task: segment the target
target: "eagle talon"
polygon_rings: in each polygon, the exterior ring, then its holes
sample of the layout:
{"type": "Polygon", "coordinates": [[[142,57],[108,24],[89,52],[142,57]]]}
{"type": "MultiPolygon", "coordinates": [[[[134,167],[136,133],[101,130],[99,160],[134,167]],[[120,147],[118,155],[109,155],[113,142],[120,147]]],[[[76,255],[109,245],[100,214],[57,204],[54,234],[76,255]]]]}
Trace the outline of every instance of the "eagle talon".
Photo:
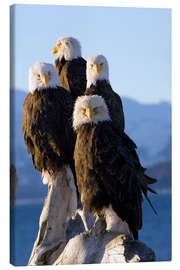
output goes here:
{"type": "Polygon", "coordinates": [[[81,219],[79,218],[81,217],[78,211],[80,209],[77,209],[75,213],[72,217],[72,221],[73,220],[81,219]]]}
{"type": "Polygon", "coordinates": [[[91,230],[91,231],[93,235],[97,235],[101,233],[104,233],[106,230],[106,222],[104,216],[97,216],[94,224],[91,230]]]}
{"type": "Polygon", "coordinates": [[[79,208],[79,209],[76,210],[75,215],[71,218],[74,220],[81,218],[82,221],[86,232],[89,232],[91,227],[92,227],[93,222],[91,214],[89,212],[79,208]]]}

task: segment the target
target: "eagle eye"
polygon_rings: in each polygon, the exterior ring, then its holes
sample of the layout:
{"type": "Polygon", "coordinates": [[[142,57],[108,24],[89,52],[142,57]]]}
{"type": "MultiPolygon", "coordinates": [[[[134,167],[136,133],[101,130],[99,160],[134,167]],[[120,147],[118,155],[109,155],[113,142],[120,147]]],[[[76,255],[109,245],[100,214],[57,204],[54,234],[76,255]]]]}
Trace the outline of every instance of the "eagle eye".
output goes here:
{"type": "Polygon", "coordinates": [[[83,114],[85,113],[86,109],[84,108],[81,109],[81,110],[83,114]]]}

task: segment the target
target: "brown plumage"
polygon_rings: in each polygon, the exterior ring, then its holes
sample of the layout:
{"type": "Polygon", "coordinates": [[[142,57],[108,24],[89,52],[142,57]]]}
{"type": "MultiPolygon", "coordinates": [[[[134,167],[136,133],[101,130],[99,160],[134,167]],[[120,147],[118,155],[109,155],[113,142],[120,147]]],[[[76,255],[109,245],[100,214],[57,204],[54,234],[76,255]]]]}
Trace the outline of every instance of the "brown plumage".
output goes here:
{"type": "Polygon", "coordinates": [[[110,84],[109,77],[109,67],[107,59],[102,55],[98,54],[92,56],[88,58],[87,65],[86,73],[87,79],[87,88],[85,92],[84,91],[84,95],[98,95],[103,97],[108,108],[110,115],[111,118],[114,123],[120,130],[124,131],[125,127],[125,124],[123,108],[121,99],[119,95],[114,91],[113,90],[110,84]]]}
{"type": "Polygon", "coordinates": [[[61,86],[65,88],[66,90],[70,92],[74,100],[79,96],[83,94],[86,88],[86,60],[84,60],[81,56],[81,46],[78,40],[72,37],[63,37],[65,38],[61,38],[57,41],[56,45],[53,50],[53,54],[58,54],[57,59],[56,57],[55,63],[56,71],[59,77],[61,86]]]}
{"type": "Polygon", "coordinates": [[[55,63],[56,71],[59,77],[61,85],[67,90],[70,92],[73,98],[74,99],[83,94],[86,88],[86,61],[81,57],[69,61],[67,60],[63,57],[60,61],[58,57],[55,61],[55,63]]]}
{"type": "Polygon", "coordinates": [[[75,135],[72,128],[71,117],[72,119],[73,104],[71,95],[62,87],[58,87],[55,89],[47,88],[40,91],[36,89],[33,93],[29,93],[25,100],[22,124],[22,128],[24,133],[24,140],[29,154],[31,154],[34,166],[38,171],[47,170],[51,176],[55,172],[60,169],[62,165],[69,164],[72,170],[73,168],[73,153],[75,141],[75,135]]]}
{"type": "Polygon", "coordinates": [[[105,80],[97,80],[95,85],[92,84],[89,88],[87,88],[84,94],[87,95],[98,95],[103,97],[107,105],[109,110],[110,116],[116,126],[120,128],[120,130],[124,131],[125,127],[124,113],[123,110],[122,101],[119,95],[114,91],[113,90],[110,84],[110,83],[105,80]]]}
{"type": "Polygon", "coordinates": [[[142,209],[143,193],[150,204],[154,211],[155,211],[150,201],[147,196],[148,191],[155,193],[149,186],[157,181],[145,175],[145,170],[141,165],[136,152],[136,145],[124,132],[119,129],[110,118],[107,106],[97,95],[90,98],[86,96],[78,98],[76,103],[73,115],[73,125],[77,133],[77,136],[74,154],[77,183],[81,198],[84,210],[94,213],[99,215],[104,208],[108,208],[111,204],[113,210],[121,219],[127,223],[135,238],[138,239],[138,232],[142,226],[142,209]]]}

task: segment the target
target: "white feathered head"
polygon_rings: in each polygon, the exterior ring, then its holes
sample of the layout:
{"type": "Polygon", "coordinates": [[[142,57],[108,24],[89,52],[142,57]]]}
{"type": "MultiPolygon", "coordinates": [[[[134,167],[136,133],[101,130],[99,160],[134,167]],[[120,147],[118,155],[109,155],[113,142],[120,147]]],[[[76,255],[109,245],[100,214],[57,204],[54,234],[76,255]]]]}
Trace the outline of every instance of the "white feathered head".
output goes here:
{"type": "Polygon", "coordinates": [[[90,123],[97,124],[98,122],[107,121],[111,121],[108,108],[104,100],[101,96],[97,95],[95,95],[89,96],[86,95],[78,97],[75,103],[73,115],[73,126],[74,130],[78,129],[81,125],[88,123],[90,123]]]}
{"type": "Polygon", "coordinates": [[[29,69],[29,90],[32,94],[36,89],[39,90],[49,87],[54,88],[61,85],[60,84],[59,78],[56,72],[55,67],[51,64],[40,62],[34,62],[29,69]]]}
{"type": "Polygon", "coordinates": [[[76,39],[72,37],[65,37],[58,39],[58,40],[55,47],[53,49],[52,53],[55,54],[57,53],[58,55],[58,59],[59,57],[60,61],[63,56],[65,58],[65,60],[70,61],[76,58],[81,57],[81,47],[80,42],[76,39]]]}
{"type": "Polygon", "coordinates": [[[97,54],[97,55],[90,56],[87,62],[86,74],[87,80],[87,88],[91,86],[91,84],[96,85],[96,81],[99,80],[105,80],[109,82],[109,68],[107,59],[102,55],[101,54],[97,54]]]}

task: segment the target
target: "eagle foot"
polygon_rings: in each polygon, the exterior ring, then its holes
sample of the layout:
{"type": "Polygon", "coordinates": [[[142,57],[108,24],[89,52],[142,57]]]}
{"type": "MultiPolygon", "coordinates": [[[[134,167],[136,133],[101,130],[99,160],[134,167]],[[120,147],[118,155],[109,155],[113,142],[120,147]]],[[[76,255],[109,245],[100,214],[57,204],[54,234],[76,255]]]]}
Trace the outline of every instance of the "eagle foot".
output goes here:
{"type": "Polygon", "coordinates": [[[104,216],[97,216],[96,220],[91,230],[92,235],[98,235],[105,232],[106,230],[106,222],[104,216]]]}
{"type": "Polygon", "coordinates": [[[88,232],[92,226],[93,222],[93,218],[91,214],[87,211],[86,211],[83,209],[77,209],[74,216],[71,218],[74,220],[81,218],[84,226],[85,230],[86,231],[88,232]]]}

